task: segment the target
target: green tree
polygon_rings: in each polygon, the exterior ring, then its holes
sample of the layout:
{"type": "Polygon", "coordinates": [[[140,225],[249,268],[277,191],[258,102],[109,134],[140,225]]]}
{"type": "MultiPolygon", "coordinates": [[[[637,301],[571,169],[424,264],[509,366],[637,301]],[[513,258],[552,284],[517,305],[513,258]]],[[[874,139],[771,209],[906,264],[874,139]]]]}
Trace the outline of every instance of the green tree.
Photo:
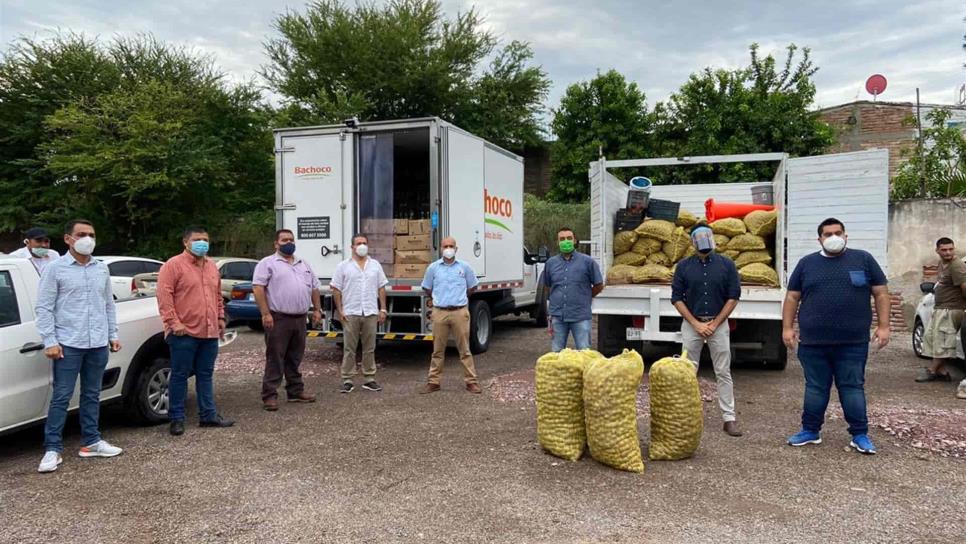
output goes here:
{"type": "Polygon", "coordinates": [[[481,28],[482,20],[475,10],[459,14],[452,21],[444,18],[439,0],[393,0],[383,8],[365,2],[351,9],[338,0],[321,0],[310,5],[304,13],[290,11],[276,18],[274,25],[280,36],[268,41],[266,49],[271,62],[261,70],[272,89],[284,97],[283,118],[295,124],[334,123],[355,115],[366,121],[438,115],[507,147],[516,149],[540,139],[538,118],[549,83],[542,69],[530,65],[532,53],[528,45],[514,41],[497,51],[497,39],[481,28]],[[492,55],[493,60],[485,71],[480,65],[492,55]]]}
{"type": "MultiPolygon", "coordinates": [[[[0,68],[0,74],[20,74],[25,80],[6,83],[1,90],[32,109],[23,129],[30,128],[31,146],[20,146],[12,163],[22,167],[23,175],[3,179],[18,198],[1,210],[8,229],[39,223],[58,227],[69,217],[84,216],[96,222],[104,250],[129,251],[164,257],[179,249],[178,233],[187,223],[200,223],[215,228],[235,220],[239,214],[256,209],[269,209],[273,198],[270,111],[260,103],[259,93],[250,85],[229,87],[208,58],[161,43],[149,36],[114,40],[105,46],[74,36],[39,43],[22,41],[19,46],[30,54],[8,55],[0,68]],[[99,87],[76,83],[89,80],[87,65],[74,59],[97,59],[99,87]],[[65,98],[45,109],[36,104],[48,94],[65,98]],[[51,75],[48,68],[55,59],[60,70],[51,75]]],[[[0,103],[0,123],[17,117],[6,103],[0,103]]]]}
{"type": "MultiPolygon", "coordinates": [[[[750,65],[734,70],[714,70],[707,68],[694,75],[667,102],[656,107],[655,140],[663,145],[659,151],[664,155],[686,156],[773,152],[786,152],[793,156],[806,156],[822,153],[834,140],[834,131],[811,110],[816,89],[812,77],[818,69],[811,60],[809,48],[802,49],[800,57],[794,44],[788,45],[786,56],[780,70],[773,55],[760,56],[757,43],[750,46],[750,65]]],[[[750,181],[770,179],[775,171],[773,165],[751,163],[692,167],[687,169],[667,169],[662,177],[675,183],[750,181]]]]}
{"type": "Polygon", "coordinates": [[[951,126],[947,123],[951,116],[948,109],[938,108],[925,115],[930,127],[922,130],[921,136],[922,154],[915,153],[900,169],[892,183],[892,198],[896,200],[918,197],[933,198],[945,198],[966,196],[966,138],[958,126],[951,126]]]}
{"type": "Polygon", "coordinates": [[[608,159],[622,159],[639,158],[648,154],[649,131],[651,119],[647,111],[645,95],[634,82],[629,82],[617,71],[611,70],[587,82],[581,82],[569,86],[558,109],[554,111],[551,127],[557,139],[551,146],[553,181],[548,197],[553,200],[579,202],[587,199],[589,194],[587,175],[589,162],[597,159],[601,150],[608,159]]]}

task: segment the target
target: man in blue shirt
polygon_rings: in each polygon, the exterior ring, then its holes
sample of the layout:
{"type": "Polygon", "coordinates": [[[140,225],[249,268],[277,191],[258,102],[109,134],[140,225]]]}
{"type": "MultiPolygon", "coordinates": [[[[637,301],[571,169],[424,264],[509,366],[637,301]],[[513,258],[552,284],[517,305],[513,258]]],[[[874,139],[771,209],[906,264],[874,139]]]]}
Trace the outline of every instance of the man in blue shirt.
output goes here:
{"type": "Polygon", "coordinates": [[[38,468],[38,472],[53,472],[62,461],[63,444],[62,437],[69,404],[79,375],[81,384],[80,399],[80,419],[83,445],[78,452],[80,457],[114,457],[123,451],[101,439],[98,426],[101,384],[110,351],[120,351],[115,306],[108,267],[91,256],[95,245],[95,232],[91,222],[76,219],[66,225],[64,241],[69,247],[69,252],[46,266],[41,274],[36,312],[37,327],[44,344],[46,357],[51,359],[53,368],[53,391],[45,427],[45,454],[38,468]]]}
{"type": "Polygon", "coordinates": [[[873,339],[880,349],[888,344],[890,337],[889,319],[890,303],[886,277],[873,257],[867,252],[856,249],[846,249],[847,235],[841,221],[829,217],[818,226],[818,233],[822,251],[805,256],[798,263],[789,281],[783,312],[783,341],[790,350],[798,344],[798,357],[802,365],[806,382],[801,431],[787,440],[793,446],[822,443],[820,433],[834,380],[852,439],[849,445],[864,454],[876,454],[875,447],[867,435],[868,427],[864,386],[864,375],[869,349],[869,332],[872,322],[870,298],[874,298],[878,320],[873,339]],[[799,322],[800,336],[794,329],[796,314],[799,322]]]}
{"type": "Polygon", "coordinates": [[[464,376],[466,391],[477,394],[482,393],[478,381],[473,358],[469,346],[470,316],[468,308],[469,297],[476,289],[478,282],[474,270],[466,263],[456,259],[457,247],[455,238],[449,237],[441,241],[443,258],[433,263],[428,267],[421,285],[426,294],[432,298],[432,318],[434,349],[429,370],[428,381],[419,391],[424,394],[440,391],[440,380],[445,358],[445,352],[451,331],[455,337],[461,361],[464,367],[464,376]]]}
{"type": "Polygon", "coordinates": [[[743,436],[736,426],[736,413],[733,381],[730,370],[731,359],[730,336],[728,318],[737,305],[741,295],[740,280],[736,266],[732,260],[714,253],[715,245],[712,230],[706,226],[698,226],[691,232],[691,239],[697,254],[678,263],[672,282],[672,303],[683,318],[681,331],[683,347],[692,361],[697,364],[700,360],[703,347],[707,343],[713,363],[718,389],[719,405],[723,415],[723,431],[731,436],[743,436]]]}
{"type": "Polygon", "coordinates": [[[547,260],[541,281],[549,290],[549,311],[552,336],[551,349],[557,353],[566,347],[568,336],[572,334],[576,349],[590,349],[591,337],[592,315],[591,311],[592,299],[602,291],[604,284],[600,268],[592,258],[575,250],[575,235],[571,228],[561,228],[558,232],[558,245],[561,253],[547,260]]]}

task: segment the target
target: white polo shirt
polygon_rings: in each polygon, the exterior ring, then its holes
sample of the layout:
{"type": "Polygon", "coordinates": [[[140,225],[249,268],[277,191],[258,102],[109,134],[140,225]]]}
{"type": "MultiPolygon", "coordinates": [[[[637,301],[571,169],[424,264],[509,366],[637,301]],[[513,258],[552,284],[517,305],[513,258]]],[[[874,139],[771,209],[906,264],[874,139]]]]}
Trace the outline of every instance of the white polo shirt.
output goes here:
{"type": "Polygon", "coordinates": [[[42,273],[44,268],[50,263],[59,258],[59,253],[51,249],[48,249],[47,256],[43,258],[38,258],[34,256],[26,246],[24,246],[8,255],[12,257],[26,258],[30,259],[38,273],[42,273]]]}
{"type": "Polygon", "coordinates": [[[339,290],[342,294],[342,302],[345,315],[350,316],[366,316],[377,315],[379,311],[378,290],[384,287],[389,283],[379,262],[367,257],[364,267],[361,267],[351,258],[340,263],[337,267],[329,286],[339,290]]]}

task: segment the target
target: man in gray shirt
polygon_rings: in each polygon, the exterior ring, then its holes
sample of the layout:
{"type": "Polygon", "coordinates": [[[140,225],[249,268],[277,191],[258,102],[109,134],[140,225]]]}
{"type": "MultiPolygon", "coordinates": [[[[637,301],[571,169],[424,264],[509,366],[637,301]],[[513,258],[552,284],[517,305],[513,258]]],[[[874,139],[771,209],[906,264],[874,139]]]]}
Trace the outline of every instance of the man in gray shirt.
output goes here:
{"type": "Polygon", "coordinates": [[[45,348],[45,356],[53,362],[53,391],[45,427],[45,454],[38,468],[38,472],[53,472],[62,461],[63,442],[62,437],[69,403],[79,375],[81,384],[80,401],[80,419],[83,445],[78,452],[80,457],[114,457],[123,451],[101,439],[98,426],[101,384],[110,351],[120,351],[115,305],[112,294],[110,274],[106,265],[92,258],[95,242],[95,232],[92,224],[84,220],[72,220],[66,226],[64,240],[69,247],[69,252],[46,267],[41,275],[36,309],[37,327],[45,348]]]}

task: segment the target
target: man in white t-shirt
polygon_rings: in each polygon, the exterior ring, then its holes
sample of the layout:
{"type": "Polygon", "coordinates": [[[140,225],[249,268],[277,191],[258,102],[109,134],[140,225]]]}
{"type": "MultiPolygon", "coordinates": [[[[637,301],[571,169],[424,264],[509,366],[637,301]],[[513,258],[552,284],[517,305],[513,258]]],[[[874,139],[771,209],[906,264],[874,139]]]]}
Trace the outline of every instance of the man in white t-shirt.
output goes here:
{"type": "Polygon", "coordinates": [[[43,269],[51,262],[60,257],[56,251],[50,249],[50,240],[46,230],[39,227],[34,227],[27,230],[24,234],[25,238],[23,247],[11,253],[10,256],[30,259],[38,274],[42,273],[43,269]]]}
{"type": "Polygon", "coordinates": [[[376,342],[377,326],[385,321],[387,316],[385,287],[389,283],[379,262],[368,257],[368,236],[361,234],[353,236],[351,257],[338,265],[330,283],[337,312],[336,316],[342,324],[344,336],[344,354],[341,369],[341,393],[349,393],[354,390],[353,378],[356,372],[356,351],[361,339],[362,347],[362,371],[364,379],[363,388],[370,391],[381,391],[381,387],[375,380],[376,367],[374,355],[376,342]]]}

